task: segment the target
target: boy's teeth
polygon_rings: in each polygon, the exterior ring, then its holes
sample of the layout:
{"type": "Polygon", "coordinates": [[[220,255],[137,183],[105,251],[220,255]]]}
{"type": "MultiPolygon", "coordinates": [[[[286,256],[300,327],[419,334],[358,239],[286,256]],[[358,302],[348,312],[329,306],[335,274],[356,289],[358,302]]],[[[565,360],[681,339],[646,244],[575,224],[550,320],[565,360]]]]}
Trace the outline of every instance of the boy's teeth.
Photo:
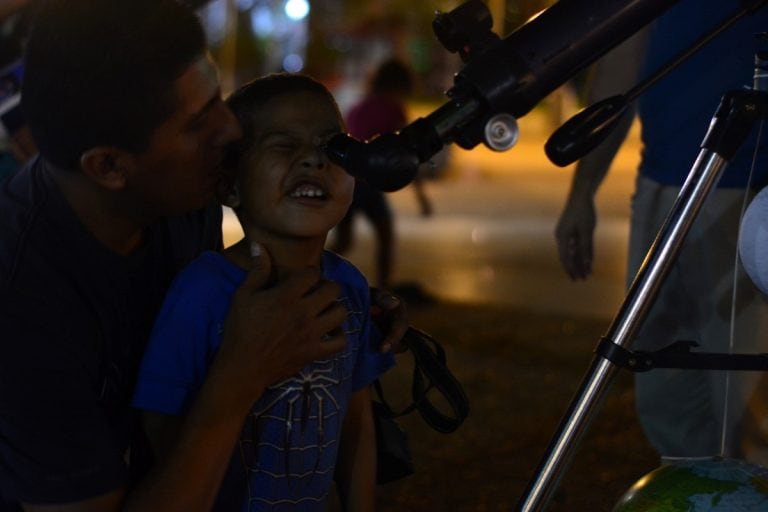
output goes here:
{"type": "Polygon", "coordinates": [[[292,197],[308,197],[312,198],[317,197],[324,197],[324,192],[320,189],[316,187],[307,185],[303,185],[294,190],[290,195],[292,197]]]}

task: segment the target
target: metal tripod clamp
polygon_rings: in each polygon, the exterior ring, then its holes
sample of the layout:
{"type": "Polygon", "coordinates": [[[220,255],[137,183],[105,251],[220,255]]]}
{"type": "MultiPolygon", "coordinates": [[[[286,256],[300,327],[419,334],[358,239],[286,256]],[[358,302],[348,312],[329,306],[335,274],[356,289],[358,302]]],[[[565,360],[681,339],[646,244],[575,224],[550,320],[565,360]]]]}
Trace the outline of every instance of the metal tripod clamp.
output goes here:
{"type": "Polygon", "coordinates": [[[606,338],[602,338],[595,351],[599,356],[609,360],[616,366],[636,372],[645,372],[658,368],[734,371],[768,371],[768,354],[745,354],[723,353],[695,352],[690,349],[698,346],[698,342],[686,340],[679,340],[659,350],[653,351],[632,351],[618,345],[606,338]]]}

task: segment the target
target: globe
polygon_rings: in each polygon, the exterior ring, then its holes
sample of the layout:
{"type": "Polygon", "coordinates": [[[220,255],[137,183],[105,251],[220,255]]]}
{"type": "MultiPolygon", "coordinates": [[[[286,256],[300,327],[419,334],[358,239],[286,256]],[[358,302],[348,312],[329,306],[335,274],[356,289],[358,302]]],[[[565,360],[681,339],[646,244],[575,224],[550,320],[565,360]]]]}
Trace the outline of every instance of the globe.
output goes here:
{"type": "Polygon", "coordinates": [[[684,459],[663,465],[639,479],[621,498],[613,510],[618,512],[768,512],[768,469],[739,460],[724,458],[709,458],[707,459],[684,459]]]}

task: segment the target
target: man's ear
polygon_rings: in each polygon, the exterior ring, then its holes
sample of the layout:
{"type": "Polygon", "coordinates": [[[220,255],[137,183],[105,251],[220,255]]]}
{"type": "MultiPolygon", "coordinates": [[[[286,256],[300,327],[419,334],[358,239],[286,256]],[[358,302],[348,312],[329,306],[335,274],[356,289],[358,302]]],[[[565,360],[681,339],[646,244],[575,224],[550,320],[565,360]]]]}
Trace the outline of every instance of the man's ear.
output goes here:
{"type": "Polygon", "coordinates": [[[108,146],[99,146],[86,151],[81,155],[80,162],[82,172],[95,183],[104,188],[111,190],[120,190],[125,186],[128,169],[128,156],[126,152],[120,149],[108,146]]]}

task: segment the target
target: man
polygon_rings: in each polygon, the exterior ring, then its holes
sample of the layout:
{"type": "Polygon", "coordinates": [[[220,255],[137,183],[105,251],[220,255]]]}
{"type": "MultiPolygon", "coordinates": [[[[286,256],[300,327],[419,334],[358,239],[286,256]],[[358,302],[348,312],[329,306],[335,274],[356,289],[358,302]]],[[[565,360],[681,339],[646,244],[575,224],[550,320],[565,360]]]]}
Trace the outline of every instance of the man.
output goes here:
{"type": "MultiPolygon", "coordinates": [[[[768,155],[763,144],[751,176],[752,160],[756,143],[756,131],[732,160],[700,213],[634,344],[634,349],[657,350],[678,340],[695,340],[703,352],[765,352],[766,312],[764,301],[742,273],[734,291],[734,271],[740,211],[745,198],[768,182],[768,155]]],[[[643,153],[632,203],[628,282],[634,277],[691,169],[711,118],[723,93],[751,83],[757,32],[765,31],[768,11],[763,10],[745,18],[720,35],[639,98],[638,111],[642,126],[643,153]]],[[[755,385],[755,373],[657,369],[635,375],[638,416],[648,439],[663,457],[742,456],[761,463],[757,449],[765,443],[766,431],[749,437],[743,428],[745,404],[755,385]]],[[[681,0],[645,31],[603,58],[593,70],[592,101],[627,91],[636,81],[639,72],[632,63],[644,63],[649,75],[739,7],[739,2],[681,0]]],[[[629,115],[607,141],[578,163],[569,196],[555,232],[562,265],[573,279],[588,278],[592,265],[592,237],[596,222],[594,196],[632,122],[629,115]]]]}
{"type": "MultiPolygon", "coordinates": [[[[257,250],[249,277],[236,293],[226,322],[220,326],[222,346],[169,454],[135,485],[148,461],[129,403],[137,364],[160,302],[175,272],[203,250],[220,245],[220,209],[213,204],[216,189],[225,178],[221,169],[228,147],[241,135],[233,116],[221,100],[216,70],[206,51],[204,34],[194,13],[172,0],[52,0],[45,2],[28,37],[22,93],[24,114],[42,156],[6,182],[0,194],[0,397],[0,496],[29,510],[85,511],[96,510],[210,510],[247,412],[268,384],[293,374],[310,361],[335,353],[344,346],[343,335],[334,335],[347,313],[335,300],[340,289],[309,270],[262,291],[270,272],[270,258],[257,250]]],[[[405,327],[400,316],[386,343],[399,339],[405,327]]]]}

